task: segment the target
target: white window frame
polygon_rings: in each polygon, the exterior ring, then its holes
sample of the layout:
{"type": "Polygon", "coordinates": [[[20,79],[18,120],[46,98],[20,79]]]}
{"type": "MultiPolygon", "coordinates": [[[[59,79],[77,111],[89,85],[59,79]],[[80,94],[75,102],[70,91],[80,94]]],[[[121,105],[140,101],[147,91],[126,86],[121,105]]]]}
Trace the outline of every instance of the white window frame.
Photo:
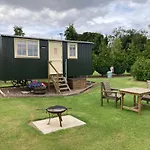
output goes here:
{"type": "Polygon", "coordinates": [[[17,58],[35,58],[39,59],[40,57],[40,51],[39,44],[39,40],[26,39],[16,38],[14,40],[14,57],[17,58]],[[28,56],[28,42],[37,42],[38,44],[38,55],[36,56],[28,56]],[[22,42],[22,41],[26,43],[26,55],[18,55],[17,50],[18,46],[17,48],[17,42],[22,42]]]}
{"type": "Polygon", "coordinates": [[[68,51],[68,59],[78,59],[78,44],[76,43],[68,43],[67,45],[68,49],[67,47],[68,51]],[[73,45],[75,46],[75,56],[70,56],[70,46],[73,45]]]}

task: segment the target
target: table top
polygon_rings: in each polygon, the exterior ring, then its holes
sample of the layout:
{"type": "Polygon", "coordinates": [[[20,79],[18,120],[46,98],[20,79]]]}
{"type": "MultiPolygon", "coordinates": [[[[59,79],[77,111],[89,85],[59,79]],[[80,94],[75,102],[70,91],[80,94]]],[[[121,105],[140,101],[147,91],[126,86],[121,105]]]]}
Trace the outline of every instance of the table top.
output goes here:
{"type": "Polygon", "coordinates": [[[47,112],[52,113],[61,113],[66,111],[68,109],[64,106],[54,105],[56,106],[51,106],[46,109],[47,112]]]}
{"type": "Polygon", "coordinates": [[[141,95],[146,94],[150,94],[150,89],[146,88],[143,88],[134,87],[130,88],[126,88],[118,90],[121,92],[119,93],[124,93],[137,94],[141,95]]]}

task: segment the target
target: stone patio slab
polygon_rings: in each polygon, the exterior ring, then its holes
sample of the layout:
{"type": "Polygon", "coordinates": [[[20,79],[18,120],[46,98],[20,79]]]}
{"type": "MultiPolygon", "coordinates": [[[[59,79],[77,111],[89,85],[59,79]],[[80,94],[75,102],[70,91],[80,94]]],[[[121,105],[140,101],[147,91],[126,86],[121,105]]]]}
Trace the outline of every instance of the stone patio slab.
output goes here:
{"type": "Polygon", "coordinates": [[[74,127],[79,126],[87,124],[86,123],[70,115],[65,115],[67,116],[62,116],[62,127],[60,127],[59,120],[59,118],[58,117],[52,118],[51,117],[50,124],[48,124],[49,119],[46,119],[32,122],[33,125],[37,128],[44,134],[46,134],[54,132],[60,130],[74,127]]]}

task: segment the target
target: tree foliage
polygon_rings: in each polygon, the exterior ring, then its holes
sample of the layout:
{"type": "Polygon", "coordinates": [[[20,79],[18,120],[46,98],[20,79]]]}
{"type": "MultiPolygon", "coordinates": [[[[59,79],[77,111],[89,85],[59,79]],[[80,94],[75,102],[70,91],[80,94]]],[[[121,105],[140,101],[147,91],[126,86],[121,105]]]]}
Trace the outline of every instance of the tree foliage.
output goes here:
{"type": "Polygon", "coordinates": [[[109,71],[110,67],[112,64],[112,56],[110,52],[110,48],[106,45],[104,41],[103,41],[99,47],[100,51],[101,52],[97,55],[96,66],[96,71],[101,74],[104,75],[106,75],[107,71],[109,71]]]}
{"type": "Polygon", "coordinates": [[[22,27],[20,26],[15,26],[13,27],[14,29],[14,35],[20,36],[24,36],[25,34],[23,31],[22,27]]]}
{"type": "Polygon", "coordinates": [[[150,59],[150,41],[147,37],[147,32],[143,30],[128,29],[124,29],[120,27],[115,29],[114,30],[112,34],[113,35],[109,35],[105,36],[100,33],[94,32],[85,32],[81,34],[78,34],[75,29],[73,25],[74,24],[70,24],[66,31],[65,30],[66,39],[72,40],[85,41],[93,42],[94,43],[92,55],[93,63],[93,69],[96,69],[100,74],[104,75],[109,69],[112,64],[114,67],[114,72],[117,74],[122,74],[126,69],[129,73],[131,70],[131,68],[136,61],[139,57],[142,57],[146,59],[150,59]]]}
{"type": "Polygon", "coordinates": [[[138,44],[142,44],[140,45],[144,44],[147,38],[147,32],[144,30],[140,30],[138,31],[134,29],[129,29],[125,30],[127,29],[123,29],[120,27],[115,29],[114,28],[113,35],[110,36],[114,39],[119,38],[120,38],[122,43],[122,46],[123,50],[126,50],[130,47],[131,43],[134,43],[134,45],[138,44]],[[138,41],[139,41],[139,43],[135,43],[138,41]]]}
{"type": "Polygon", "coordinates": [[[120,38],[116,38],[113,42],[111,46],[112,60],[113,63],[112,63],[114,67],[114,73],[117,74],[123,74],[125,72],[126,66],[126,55],[124,51],[122,49],[122,43],[120,38]]]}
{"type": "Polygon", "coordinates": [[[65,31],[65,36],[66,38],[64,39],[69,40],[77,40],[78,36],[77,31],[76,33],[76,29],[75,29],[73,24],[69,24],[69,28],[68,26],[65,31]]]}
{"type": "Polygon", "coordinates": [[[136,80],[143,81],[149,80],[150,78],[150,66],[149,68],[150,64],[150,59],[146,59],[143,57],[139,57],[135,62],[131,69],[131,72],[133,76],[136,80]]]}
{"type": "Polygon", "coordinates": [[[150,59],[150,39],[148,39],[145,45],[144,51],[142,51],[141,55],[146,58],[150,59]]]}
{"type": "Polygon", "coordinates": [[[144,55],[146,54],[145,50],[145,46],[147,42],[147,32],[143,30],[140,30],[138,31],[134,29],[130,29],[126,30],[127,29],[118,28],[117,30],[117,28],[113,31],[113,35],[110,36],[109,41],[110,45],[112,45],[113,41],[118,38],[121,40],[122,46],[122,51],[126,57],[125,60],[126,58],[126,69],[129,73],[131,69],[131,67],[134,63],[139,55],[144,55]]]}

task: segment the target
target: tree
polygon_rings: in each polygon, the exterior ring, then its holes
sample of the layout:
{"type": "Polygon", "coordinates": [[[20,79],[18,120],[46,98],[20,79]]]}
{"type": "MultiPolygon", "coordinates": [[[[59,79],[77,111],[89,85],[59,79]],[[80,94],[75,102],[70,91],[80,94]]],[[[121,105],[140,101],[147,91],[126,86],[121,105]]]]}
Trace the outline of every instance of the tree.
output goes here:
{"type": "Polygon", "coordinates": [[[139,30],[131,29],[125,30],[127,29],[123,29],[120,27],[115,29],[114,28],[113,35],[110,36],[109,42],[112,43],[112,41],[116,39],[116,38],[120,38],[122,43],[122,48],[123,50],[127,50],[130,46],[130,45],[132,42],[133,40],[135,44],[138,44],[137,48],[138,47],[140,46],[140,49],[143,49],[143,47],[142,47],[146,40],[147,34],[148,33],[144,30],[139,30]]]}
{"type": "Polygon", "coordinates": [[[78,36],[78,35],[75,29],[73,24],[69,24],[69,27],[66,28],[65,33],[66,38],[64,39],[69,40],[77,40],[78,36]]]}
{"type": "Polygon", "coordinates": [[[123,30],[120,26],[120,28],[117,29],[117,28],[113,31],[113,35],[110,35],[109,38],[109,45],[111,46],[115,40],[115,39],[120,38],[122,45],[122,51],[119,53],[125,53],[126,55],[126,62],[127,68],[126,68],[129,73],[132,65],[133,65],[137,58],[137,56],[142,55],[142,52],[145,56],[148,52],[143,52],[144,50],[145,50],[145,46],[147,43],[147,32],[144,30],[126,29],[128,30],[124,29],[123,30]]]}
{"type": "Polygon", "coordinates": [[[122,43],[120,39],[121,38],[116,38],[113,42],[111,46],[111,50],[113,55],[115,54],[113,53],[121,53],[122,51],[122,43]]]}
{"type": "Polygon", "coordinates": [[[126,66],[126,55],[124,51],[122,49],[122,43],[120,38],[116,38],[113,42],[111,46],[111,50],[112,56],[111,54],[113,61],[113,65],[115,69],[114,72],[116,74],[121,74],[125,72],[126,66]]]}
{"type": "Polygon", "coordinates": [[[104,40],[103,40],[101,44],[99,45],[99,49],[100,53],[98,54],[96,54],[96,67],[95,67],[97,72],[103,75],[106,75],[107,71],[109,71],[110,67],[112,64],[112,59],[110,51],[110,49],[106,44],[104,40]]]}
{"type": "Polygon", "coordinates": [[[150,66],[149,68],[150,64],[150,59],[143,57],[138,57],[137,59],[131,68],[131,72],[133,76],[136,80],[143,81],[149,80],[150,78],[150,66]]]}
{"type": "Polygon", "coordinates": [[[134,47],[134,49],[133,49],[135,53],[138,53],[144,51],[145,45],[147,42],[147,37],[139,33],[137,33],[133,36],[132,40],[131,44],[132,43],[134,47]]]}
{"type": "Polygon", "coordinates": [[[23,31],[22,27],[20,26],[15,26],[13,27],[14,29],[14,35],[20,36],[24,36],[25,34],[23,31]]]}
{"type": "Polygon", "coordinates": [[[148,39],[145,45],[145,49],[142,53],[142,57],[143,56],[146,58],[150,59],[150,39],[148,39]]]}

